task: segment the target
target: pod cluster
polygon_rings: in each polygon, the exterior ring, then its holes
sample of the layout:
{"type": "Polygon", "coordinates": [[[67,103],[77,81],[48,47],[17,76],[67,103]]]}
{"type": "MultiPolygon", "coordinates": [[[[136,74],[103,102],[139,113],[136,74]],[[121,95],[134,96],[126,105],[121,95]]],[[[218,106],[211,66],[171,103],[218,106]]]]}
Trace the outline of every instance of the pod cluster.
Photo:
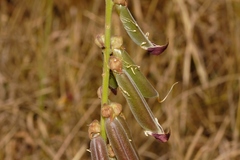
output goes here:
{"type": "Polygon", "coordinates": [[[90,144],[90,148],[91,156],[92,160],[102,160],[116,158],[120,160],[139,160],[139,156],[137,152],[136,148],[133,143],[131,133],[128,126],[122,113],[122,108],[121,104],[113,102],[110,102],[107,106],[107,104],[103,106],[101,111],[102,116],[106,118],[105,125],[109,144],[106,143],[103,139],[100,134],[100,125],[98,121],[94,120],[89,126],[89,136],[91,140],[90,144]]]}
{"type": "MultiPolygon", "coordinates": [[[[165,133],[163,128],[158,122],[145,99],[146,98],[150,98],[157,97],[159,100],[159,95],[155,88],[154,88],[141,71],[139,66],[135,63],[123,47],[122,48],[123,41],[121,37],[111,37],[111,53],[108,66],[110,70],[109,84],[109,88],[116,96],[118,89],[123,94],[134,117],[139,124],[144,130],[146,136],[150,135],[161,142],[167,142],[170,136],[170,132],[165,133]]],[[[109,101],[108,104],[103,104],[101,110],[101,114],[105,119],[105,129],[107,137],[107,140],[103,140],[100,134],[100,124],[96,120],[91,123],[89,127],[89,136],[91,140],[90,149],[92,160],[108,159],[131,160],[138,160],[139,156],[132,140],[131,133],[122,113],[122,108],[121,104],[109,101]]],[[[151,42],[148,38],[148,34],[144,34],[140,27],[134,19],[127,7],[126,0],[113,0],[115,8],[118,14],[124,28],[132,40],[143,49],[147,51],[149,54],[156,55],[160,54],[168,47],[168,43],[164,45],[157,45],[151,42]]],[[[105,45],[104,35],[98,35],[95,40],[95,43],[104,51],[105,45]]],[[[98,92],[98,97],[101,98],[101,87],[98,92]]]]}

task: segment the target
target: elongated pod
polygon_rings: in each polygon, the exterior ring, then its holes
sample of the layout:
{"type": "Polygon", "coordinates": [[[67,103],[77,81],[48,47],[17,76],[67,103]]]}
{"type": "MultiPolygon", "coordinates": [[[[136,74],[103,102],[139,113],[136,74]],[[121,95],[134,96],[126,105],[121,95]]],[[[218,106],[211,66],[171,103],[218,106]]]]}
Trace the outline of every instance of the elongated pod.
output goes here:
{"type": "Polygon", "coordinates": [[[138,122],[145,130],[148,130],[157,132],[159,131],[163,133],[163,131],[158,125],[155,118],[146,101],[140,92],[136,85],[128,74],[125,70],[123,70],[123,74],[115,74],[116,79],[125,99],[126,99],[131,111],[138,122]]]}
{"type": "Polygon", "coordinates": [[[99,120],[95,120],[91,123],[90,124],[88,130],[89,137],[91,140],[90,145],[91,159],[94,160],[101,160],[105,159],[108,160],[108,154],[105,141],[103,139],[100,135],[101,126],[100,125],[98,121],[99,120]]]}
{"type": "Polygon", "coordinates": [[[137,152],[130,141],[131,141],[128,136],[126,132],[119,122],[118,122],[115,117],[112,121],[109,117],[105,122],[106,126],[106,133],[112,148],[118,160],[138,160],[139,158],[137,152]]]}
{"type": "Polygon", "coordinates": [[[143,32],[131,14],[126,5],[115,3],[115,7],[119,15],[121,21],[126,31],[133,41],[142,48],[146,50],[151,54],[158,55],[160,54],[167,48],[168,44],[168,43],[164,45],[160,46],[153,43],[149,40],[147,35],[143,33],[143,32]]]}
{"type": "Polygon", "coordinates": [[[91,160],[109,160],[106,144],[103,139],[100,135],[99,135],[95,137],[91,140],[90,145],[91,156],[91,160]]]}
{"type": "Polygon", "coordinates": [[[125,69],[120,65],[121,60],[118,57],[112,56],[110,58],[110,68],[113,72],[116,79],[119,87],[129,106],[132,113],[137,121],[145,131],[146,136],[147,135],[151,135],[162,142],[166,142],[171,134],[165,134],[164,131],[153,114],[151,110],[143,96],[135,83],[131,77],[125,69]]]}
{"type": "Polygon", "coordinates": [[[137,66],[128,54],[124,49],[113,49],[113,55],[121,59],[123,63],[123,67],[128,74],[132,79],[141,93],[145,98],[157,97],[159,96],[158,93],[148,80],[142,73],[140,70],[140,66],[137,66]]]}

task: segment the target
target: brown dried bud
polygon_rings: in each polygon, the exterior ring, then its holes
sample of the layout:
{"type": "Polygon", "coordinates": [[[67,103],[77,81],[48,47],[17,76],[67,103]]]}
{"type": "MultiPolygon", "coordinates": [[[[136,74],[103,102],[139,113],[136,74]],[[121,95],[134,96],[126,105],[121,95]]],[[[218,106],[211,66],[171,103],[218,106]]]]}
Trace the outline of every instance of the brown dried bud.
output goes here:
{"type": "Polygon", "coordinates": [[[111,48],[114,49],[120,49],[123,43],[123,41],[122,37],[118,36],[115,36],[111,38],[111,48]]]}
{"type": "Polygon", "coordinates": [[[114,102],[110,102],[112,103],[108,104],[112,107],[114,115],[117,116],[122,112],[122,105],[118,103],[114,102]]]}
{"type": "Polygon", "coordinates": [[[100,134],[100,129],[101,131],[100,127],[101,128],[98,120],[94,120],[89,126],[88,130],[89,138],[92,139],[98,135],[100,134]]]}
{"type": "Polygon", "coordinates": [[[105,118],[113,118],[113,116],[114,112],[112,107],[110,105],[104,104],[101,110],[101,115],[105,118]]]}
{"type": "Polygon", "coordinates": [[[105,47],[105,38],[103,34],[99,35],[97,35],[95,39],[95,44],[102,49],[106,48],[105,47]]]}
{"type": "Polygon", "coordinates": [[[122,60],[117,57],[113,56],[110,56],[109,65],[110,69],[114,72],[118,73],[122,73],[122,60]]]}
{"type": "MultiPolygon", "coordinates": [[[[102,97],[102,86],[100,86],[97,91],[98,98],[101,99],[102,97]]],[[[109,88],[108,93],[108,97],[110,95],[111,91],[109,88]]]]}

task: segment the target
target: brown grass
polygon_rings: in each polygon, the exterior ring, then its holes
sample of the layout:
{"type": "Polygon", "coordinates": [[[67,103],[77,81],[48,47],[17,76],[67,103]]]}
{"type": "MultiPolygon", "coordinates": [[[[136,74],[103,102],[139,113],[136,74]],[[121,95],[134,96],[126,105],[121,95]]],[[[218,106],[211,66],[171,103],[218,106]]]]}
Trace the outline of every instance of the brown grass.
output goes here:
{"type": "MultiPolygon", "coordinates": [[[[72,0],[68,1],[56,0],[52,3],[48,0],[35,1],[29,0],[0,0],[0,146],[0,159],[7,160],[46,160],[50,159],[59,160],[80,160],[90,159],[90,155],[86,150],[89,146],[89,139],[87,133],[87,126],[93,119],[99,119],[100,102],[96,94],[97,88],[101,85],[102,61],[101,52],[94,43],[94,37],[104,31],[104,1],[96,0],[80,1],[72,0]]],[[[127,120],[133,132],[133,137],[142,159],[177,160],[236,160],[240,158],[240,145],[239,141],[240,125],[240,0],[217,0],[213,1],[195,0],[160,0],[129,0],[129,7],[144,31],[150,33],[150,39],[159,44],[170,43],[166,52],[160,56],[149,56],[132,42],[124,31],[116,15],[114,15],[113,34],[122,35],[124,39],[124,45],[133,58],[160,93],[161,97],[165,96],[172,84],[177,81],[179,82],[166,101],[161,104],[157,103],[156,99],[149,99],[148,101],[155,115],[165,128],[170,128],[172,133],[169,142],[164,144],[156,142],[153,138],[145,136],[142,130],[133,118],[122,95],[115,96],[111,95],[111,100],[122,103],[127,120]]]]}

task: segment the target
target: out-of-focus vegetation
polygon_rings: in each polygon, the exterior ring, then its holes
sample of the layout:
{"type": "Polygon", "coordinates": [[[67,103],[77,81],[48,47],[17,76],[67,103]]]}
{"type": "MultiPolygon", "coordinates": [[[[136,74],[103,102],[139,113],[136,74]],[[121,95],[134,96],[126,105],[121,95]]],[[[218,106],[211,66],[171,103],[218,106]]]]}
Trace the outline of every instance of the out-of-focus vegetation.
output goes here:
{"type": "MultiPolygon", "coordinates": [[[[101,0],[78,1],[74,0],[0,0],[0,146],[0,159],[7,160],[46,160],[50,159],[59,160],[84,160],[90,159],[90,154],[86,151],[89,147],[89,140],[87,134],[87,126],[93,119],[99,119],[100,107],[100,101],[97,97],[96,92],[101,83],[102,65],[102,53],[94,43],[94,39],[97,34],[104,32],[104,13],[105,1],[101,0]]],[[[159,104],[156,99],[148,99],[148,103],[164,128],[170,128],[171,136],[168,143],[158,143],[151,137],[146,137],[140,127],[133,118],[123,97],[120,93],[116,96],[111,95],[109,99],[122,103],[127,120],[132,131],[133,137],[142,159],[177,160],[236,160],[240,158],[240,52],[240,0],[217,0],[213,1],[197,0],[129,0],[128,6],[144,31],[150,33],[149,38],[157,44],[164,44],[169,40],[169,46],[165,53],[159,56],[150,56],[132,42],[123,29],[116,14],[113,15],[113,34],[123,36],[126,49],[159,92],[162,98],[166,95],[172,84],[178,80],[179,83],[173,90],[165,102],[159,104]]]]}

